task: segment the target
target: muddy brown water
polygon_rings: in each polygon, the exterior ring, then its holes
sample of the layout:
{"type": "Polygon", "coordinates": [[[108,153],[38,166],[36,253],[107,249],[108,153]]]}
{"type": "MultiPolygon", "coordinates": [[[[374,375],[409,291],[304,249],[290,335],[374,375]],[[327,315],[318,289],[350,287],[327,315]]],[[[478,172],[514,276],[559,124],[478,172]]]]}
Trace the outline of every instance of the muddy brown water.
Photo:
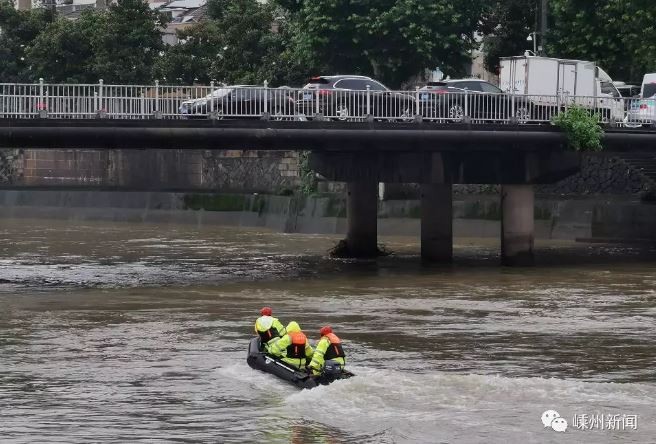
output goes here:
{"type": "Polygon", "coordinates": [[[383,241],[397,254],[377,261],[333,261],[323,254],[337,239],[329,236],[289,235],[235,228],[117,223],[0,220],[0,442],[53,442],[295,442],[299,443],[572,442],[654,442],[656,431],[656,252],[644,248],[545,242],[537,246],[538,266],[531,269],[499,268],[496,244],[483,240],[457,240],[455,265],[428,267],[419,264],[416,239],[388,238],[383,241]],[[245,353],[254,320],[263,304],[271,305],[283,322],[297,320],[313,340],[321,326],[329,322],[345,342],[349,365],[358,377],[318,389],[301,391],[246,366],[245,353]],[[569,423],[562,434],[542,425],[541,414],[553,408],[569,423]]]}

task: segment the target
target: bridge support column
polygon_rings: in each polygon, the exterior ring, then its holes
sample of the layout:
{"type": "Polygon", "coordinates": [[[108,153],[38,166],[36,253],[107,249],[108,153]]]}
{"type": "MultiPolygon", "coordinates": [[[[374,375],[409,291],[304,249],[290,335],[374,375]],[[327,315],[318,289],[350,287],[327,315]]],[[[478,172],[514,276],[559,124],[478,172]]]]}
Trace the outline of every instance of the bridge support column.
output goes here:
{"type": "Polygon", "coordinates": [[[501,261],[503,265],[518,266],[529,266],[534,264],[534,191],[532,185],[503,185],[501,189],[501,204],[502,210],[501,233],[501,261]]]}
{"type": "Polygon", "coordinates": [[[424,262],[451,262],[453,257],[453,238],[452,229],[453,223],[452,194],[452,186],[448,184],[421,184],[421,257],[424,262]]]}
{"type": "Polygon", "coordinates": [[[377,236],[378,183],[376,180],[361,180],[363,181],[347,182],[347,231],[346,244],[348,251],[348,255],[352,257],[378,257],[377,236]]]}

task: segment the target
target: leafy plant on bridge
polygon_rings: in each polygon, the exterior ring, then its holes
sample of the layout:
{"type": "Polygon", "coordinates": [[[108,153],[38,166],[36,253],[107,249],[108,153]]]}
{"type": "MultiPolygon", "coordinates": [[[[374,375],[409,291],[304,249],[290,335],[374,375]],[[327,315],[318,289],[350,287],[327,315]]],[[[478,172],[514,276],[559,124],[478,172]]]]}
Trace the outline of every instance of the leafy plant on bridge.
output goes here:
{"type": "Polygon", "coordinates": [[[599,151],[603,149],[601,142],[603,135],[603,130],[598,123],[600,120],[599,114],[592,114],[586,109],[579,106],[573,106],[553,118],[553,123],[565,131],[568,140],[568,144],[571,149],[577,151],[599,151]]]}
{"type": "Polygon", "coordinates": [[[301,151],[299,154],[299,165],[300,185],[301,193],[304,195],[311,195],[317,191],[317,180],[315,171],[310,168],[309,159],[310,151],[301,151]]]}

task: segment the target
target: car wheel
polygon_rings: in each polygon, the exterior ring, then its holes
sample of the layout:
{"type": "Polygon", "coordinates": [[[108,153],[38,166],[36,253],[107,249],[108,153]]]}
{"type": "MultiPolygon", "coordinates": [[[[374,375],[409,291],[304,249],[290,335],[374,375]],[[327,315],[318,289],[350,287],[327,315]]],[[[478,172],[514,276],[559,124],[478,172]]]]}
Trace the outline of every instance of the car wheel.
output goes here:
{"type": "Polygon", "coordinates": [[[336,115],[338,120],[343,121],[349,120],[351,116],[351,112],[346,104],[342,103],[342,104],[338,105],[335,111],[336,111],[336,115]]]}
{"type": "Polygon", "coordinates": [[[520,105],[515,111],[515,117],[518,123],[520,124],[524,124],[528,123],[531,119],[531,112],[530,108],[526,105],[520,105]]]}
{"type": "Polygon", "coordinates": [[[399,109],[396,114],[399,117],[387,119],[390,122],[408,122],[413,120],[414,118],[411,107],[410,106],[406,106],[406,107],[399,109]]]}
{"type": "Polygon", "coordinates": [[[448,116],[451,121],[458,123],[462,122],[464,118],[464,110],[462,106],[458,104],[454,104],[456,105],[452,105],[449,109],[449,114],[448,116]]]}
{"type": "Polygon", "coordinates": [[[280,121],[286,120],[286,119],[284,111],[279,108],[278,108],[276,109],[275,109],[271,117],[271,120],[280,121]]]}

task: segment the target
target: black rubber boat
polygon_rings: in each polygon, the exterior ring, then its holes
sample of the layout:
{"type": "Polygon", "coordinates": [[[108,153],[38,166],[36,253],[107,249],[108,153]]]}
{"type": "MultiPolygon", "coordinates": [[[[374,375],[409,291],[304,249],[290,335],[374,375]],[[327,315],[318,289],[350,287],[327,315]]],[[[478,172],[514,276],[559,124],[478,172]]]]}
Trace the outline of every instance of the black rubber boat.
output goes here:
{"type": "Polygon", "coordinates": [[[261,351],[259,337],[255,337],[250,341],[247,360],[248,365],[252,368],[268,373],[272,374],[302,389],[310,389],[322,385],[327,385],[337,380],[351,378],[354,374],[348,371],[342,369],[337,366],[331,366],[329,361],[323,374],[317,376],[308,374],[307,372],[296,369],[282,361],[267,354],[261,351]]]}

